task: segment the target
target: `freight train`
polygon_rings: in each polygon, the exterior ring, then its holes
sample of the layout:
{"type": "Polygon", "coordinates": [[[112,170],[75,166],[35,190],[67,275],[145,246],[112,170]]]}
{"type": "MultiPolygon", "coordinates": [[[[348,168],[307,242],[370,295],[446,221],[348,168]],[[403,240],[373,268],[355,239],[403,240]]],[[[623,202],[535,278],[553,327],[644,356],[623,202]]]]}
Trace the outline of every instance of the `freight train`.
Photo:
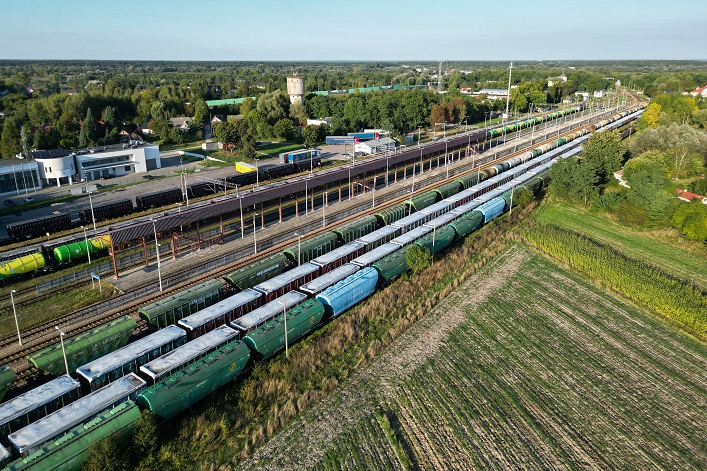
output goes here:
{"type": "MultiPolygon", "coordinates": [[[[31,469],[35,466],[57,466],[67,459],[67,450],[86,450],[92,442],[114,432],[116,423],[125,428],[123,413],[107,414],[104,403],[95,400],[97,393],[105,394],[126,378],[141,391],[137,398],[129,397],[136,390],[119,388],[126,397],[111,397],[119,403],[118,412],[135,406],[133,401],[164,419],[171,417],[240,374],[250,362],[266,360],[283,348],[284,329],[278,313],[287,312],[288,341],[293,342],[315,329],[323,322],[334,318],[391,281],[406,269],[404,254],[410,244],[417,244],[437,253],[498,215],[511,204],[512,193],[520,184],[534,191],[544,185],[550,161],[542,163],[536,158],[528,159],[526,172],[506,176],[493,170],[478,173],[486,180],[463,190],[467,180],[456,182],[458,197],[425,206],[423,201],[432,201],[426,193],[370,218],[346,225],[305,243],[304,252],[301,245],[224,277],[238,294],[223,299],[224,286],[213,280],[182,294],[141,309],[140,316],[147,319],[156,332],[114,352],[110,349],[122,344],[135,325],[131,318],[121,319],[92,334],[101,338],[90,341],[85,337],[65,342],[72,368],[89,358],[90,362],[77,368],[86,397],[54,412],[43,407],[40,412],[32,411],[34,422],[24,427],[24,418],[9,432],[9,443],[22,457],[9,465],[9,469],[31,469]],[[451,225],[438,224],[439,214],[446,215],[440,203],[456,215],[451,225]],[[69,427],[95,414],[92,427],[69,427]],[[404,216],[406,211],[424,215],[415,222],[404,216]],[[50,433],[73,437],[44,440],[50,433]]],[[[55,374],[62,374],[65,369],[58,348],[51,347],[29,357],[33,365],[55,374]]],[[[445,185],[430,192],[438,199],[450,192],[445,185]]],[[[131,424],[140,414],[132,413],[131,424]]]]}
{"type": "MultiPolygon", "coordinates": [[[[412,244],[427,248],[433,256],[513,207],[513,194],[523,188],[534,193],[546,185],[549,168],[557,155],[567,158],[579,152],[579,147],[563,144],[560,139],[552,147],[562,146],[540,157],[533,157],[534,150],[525,154],[526,159],[511,171],[503,171],[509,161],[496,168],[446,184],[407,201],[288,248],[281,253],[225,276],[227,282],[237,294],[223,298],[224,286],[215,280],[141,309],[140,314],[156,332],[126,347],[78,368],[86,397],[40,419],[45,413],[35,404],[22,410],[32,418],[33,423],[14,432],[9,437],[13,450],[23,456],[10,464],[7,469],[76,469],[92,443],[115,433],[126,433],[140,414],[137,404],[164,419],[170,418],[241,374],[251,363],[265,360],[321,325],[335,318],[389,283],[406,270],[405,253],[412,244]]],[[[102,332],[102,345],[133,330],[128,317],[128,326],[102,332]]],[[[83,338],[84,350],[95,351],[88,338],[83,338]]],[[[55,347],[52,352],[55,375],[59,356],[55,347]]],[[[0,461],[9,454],[0,444],[0,461]]],[[[584,131],[577,131],[577,141],[585,139],[584,131]]],[[[38,359],[32,361],[42,369],[38,359]]],[[[0,427],[3,415],[0,405],[0,427]]]]}
{"type": "MultiPolygon", "coordinates": [[[[117,218],[136,212],[182,202],[184,193],[179,189],[170,189],[163,191],[137,196],[135,203],[127,199],[78,211],[78,219],[74,219],[67,213],[24,221],[7,225],[8,236],[14,240],[21,240],[50,233],[54,233],[89,224],[94,220],[98,222],[117,218]]],[[[77,235],[68,243],[59,247],[52,243],[41,244],[39,252],[29,253],[0,263],[0,281],[5,281],[63,264],[86,258],[89,251],[93,255],[107,250],[110,245],[110,236],[101,236],[88,239],[88,244],[81,235],[77,235]]],[[[317,157],[310,160],[302,161],[258,169],[257,179],[255,172],[230,176],[223,180],[206,183],[194,183],[186,186],[188,198],[206,197],[223,192],[224,185],[235,185],[242,186],[290,175],[310,169],[310,165],[317,167],[321,165],[321,159],[317,157]]]]}
{"type": "MultiPolygon", "coordinates": [[[[269,302],[264,303],[265,290],[278,295],[281,274],[188,316],[177,322],[183,328],[204,313],[232,310],[239,300],[255,294],[257,301],[249,303],[250,309],[229,323],[227,317],[220,317],[207,332],[200,333],[185,343],[191,332],[170,324],[142,339],[78,368],[79,378],[84,385],[84,397],[73,401],[65,394],[61,394],[61,404],[69,403],[58,410],[46,409],[50,392],[37,393],[42,399],[28,411],[25,407],[14,428],[10,427],[6,443],[20,457],[8,465],[8,470],[57,468],[63,466],[74,469],[80,466],[83,455],[93,442],[117,432],[128,430],[140,415],[138,406],[150,410],[162,419],[168,419],[238,376],[253,362],[266,360],[284,348],[285,335],[283,313],[287,318],[287,342],[292,343],[355,305],[392,280],[406,269],[404,253],[411,244],[417,244],[437,253],[503,212],[511,203],[512,193],[521,186],[536,190],[546,184],[547,162],[521,175],[518,179],[499,186],[491,179],[460,192],[473,199],[463,205],[464,197],[448,203],[451,224],[443,223],[438,216],[415,228],[407,223],[395,227],[394,232],[402,235],[391,239],[389,234],[369,237],[366,242],[354,241],[335,249],[339,256],[325,254],[299,266],[300,271],[308,264],[323,274],[297,286],[269,302]],[[29,414],[34,414],[32,422],[25,426],[29,414]]],[[[365,230],[350,225],[339,229],[335,237],[359,234],[365,230]]],[[[77,387],[74,381],[67,389],[74,394],[77,387]]],[[[294,247],[284,252],[292,255],[294,247]]]]}

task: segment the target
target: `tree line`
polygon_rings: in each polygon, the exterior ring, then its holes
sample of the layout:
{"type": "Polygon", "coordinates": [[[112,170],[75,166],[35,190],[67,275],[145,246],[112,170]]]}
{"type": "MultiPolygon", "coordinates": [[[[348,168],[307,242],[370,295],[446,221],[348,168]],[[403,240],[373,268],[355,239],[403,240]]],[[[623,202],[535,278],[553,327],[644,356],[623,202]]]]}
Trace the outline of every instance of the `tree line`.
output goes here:
{"type": "MultiPolygon", "coordinates": [[[[338,98],[309,94],[303,108],[290,110],[281,100],[285,90],[285,76],[296,72],[305,78],[308,90],[328,90],[399,84],[436,84],[437,63],[408,64],[392,62],[350,63],[258,63],[86,61],[0,61],[0,127],[4,135],[2,157],[12,157],[24,149],[62,147],[66,148],[116,142],[120,131],[147,125],[164,143],[179,142],[183,136],[171,127],[168,119],[181,116],[195,117],[190,129],[196,139],[210,113],[246,115],[255,105],[244,111],[238,105],[208,110],[204,101],[220,98],[253,96],[269,104],[257,110],[265,115],[251,117],[248,122],[253,135],[263,138],[290,134],[290,124],[281,122],[276,133],[274,127],[278,120],[289,119],[294,127],[305,124],[306,116],[317,118],[329,116],[333,117],[335,133],[367,127],[383,127],[400,135],[430,123],[432,106],[455,100],[454,112],[447,106],[442,122],[458,122],[465,118],[482,120],[484,110],[499,109],[500,103],[483,108],[475,101],[467,100],[467,110],[460,110],[460,89],[505,88],[507,77],[505,63],[449,63],[455,70],[442,78],[442,90],[449,92],[446,98],[432,94],[397,92],[352,95],[338,98]]],[[[546,68],[530,61],[514,69],[511,102],[512,109],[525,112],[532,103],[536,108],[545,103],[554,103],[578,90],[592,90],[611,86],[604,73],[596,71],[568,70],[558,63],[546,68]],[[566,72],[568,79],[548,88],[547,78],[566,72]]]]}
{"type": "Polygon", "coordinates": [[[690,187],[697,193],[707,190],[704,175],[707,164],[707,102],[676,94],[662,94],[652,99],[636,126],[639,132],[622,142],[619,131],[612,131],[592,135],[587,141],[581,156],[560,161],[551,167],[550,194],[557,198],[593,207],[613,214],[622,222],[645,227],[674,227],[690,240],[707,241],[707,206],[698,202],[686,203],[677,199],[675,189],[690,187]],[[622,178],[628,187],[618,185],[612,174],[622,168],[622,178]]]}

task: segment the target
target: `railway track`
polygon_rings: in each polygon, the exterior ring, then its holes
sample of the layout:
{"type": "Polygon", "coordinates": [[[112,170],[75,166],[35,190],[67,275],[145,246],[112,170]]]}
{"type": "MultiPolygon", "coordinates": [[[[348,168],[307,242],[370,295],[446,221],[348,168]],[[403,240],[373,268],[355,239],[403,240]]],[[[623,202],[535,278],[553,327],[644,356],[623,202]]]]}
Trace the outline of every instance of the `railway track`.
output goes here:
{"type": "MultiPolygon", "coordinates": [[[[280,252],[292,245],[292,227],[278,229],[278,223],[266,229],[275,228],[271,234],[263,234],[258,242],[258,253],[254,254],[249,242],[233,252],[236,262],[221,266],[196,276],[192,276],[194,266],[184,266],[178,271],[163,277],[163,281],[168,287],[161,292],[153,286],[136,295],[124,294],[114,299],[121,307],[103,310],[104,302],[94,305],[23,331],[23,346],[13,345],[16,341],[13,337],[0,340],[0,349],[4,364],[10,364],[17,374],[19,381],[27,380],[37,373],[24,357],[57,342],[57,334],[53,326],[60,325],[67,335],[73,336],[124,315],[129,315],[137,319],[136,333],[145,330],[148,325],[135,314],[139,307],[203,282],[215,278],[267,256],[280,252]]],[[[367,213],[373,214],[382,208],[401,203],[410,198],[409,185],[402,185],[396,188],[386,187],[378,191],[375,209],[371,207],[371,203],[366,199],[350,207],[337,209],[330,206],[325,227],[319,219],[301,217],[302,223],[294,230],[305,232],[311,237],[356,219],[367,213]]],[[[437,166],[418,176],[415,182],[416,193],[427,192],[432,185],[437,186],[456,179],[461,176],[483,170],[515,156],[527,152],[528,146],[518,151],[509,151],[499,156],[479,156],[473,169],[457,161],[450,165],[448,178],[443,166],[437,166]]],[[[575,127],[544,140],[533,142],[532,146],[539,146],[575,132],[585,126],[575,127]]],[[[200,260],[200,266],[214,260],[200,260]]]]}

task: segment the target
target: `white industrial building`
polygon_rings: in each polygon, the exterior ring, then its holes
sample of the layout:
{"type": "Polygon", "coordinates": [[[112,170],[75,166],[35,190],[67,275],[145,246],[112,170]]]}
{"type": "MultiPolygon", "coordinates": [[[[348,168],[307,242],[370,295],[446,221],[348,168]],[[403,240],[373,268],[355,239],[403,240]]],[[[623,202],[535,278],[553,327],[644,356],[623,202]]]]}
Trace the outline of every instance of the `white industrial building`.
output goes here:
{"type": "Polygon", "coordinates": [[[146,144],[132,143],[134,144],[119,144],[72,151],[63,149],[32,151],[27,154],[27,158],[36,162],[41,180],[47,184],[60,186],[64,184],[71,185],[79,181],[83,182],[121,176],[132,173],[144,173],[150,170],[161,168],[159,146],[146,144]]]}
{"type": "Polygon", "coordinates": [[[19,195],[42,188],[42,183],[38,168],[38,163],[19,159],[2,159],[0,162],[0,195],[19,195]]]}
{"type": "Polygon", "coordinates": [[[367,141],[359,142],[354,145],[354,152],[361,152],[368,155],[389,150],[394,150],[396,143],[393,139],[386,137],[375,140],[371,140],[367,141]]]}

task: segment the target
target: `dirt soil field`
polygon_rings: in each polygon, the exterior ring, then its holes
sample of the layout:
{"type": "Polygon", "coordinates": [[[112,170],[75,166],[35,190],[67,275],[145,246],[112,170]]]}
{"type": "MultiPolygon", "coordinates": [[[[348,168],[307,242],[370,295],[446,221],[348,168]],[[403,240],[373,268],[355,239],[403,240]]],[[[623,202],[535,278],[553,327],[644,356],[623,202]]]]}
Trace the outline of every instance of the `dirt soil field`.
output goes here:
{"type": "Polygon", "coordinates": [[[521,246],[514,246],[495,262],[472,277],[392,345],[388,352],[355,374],[349,382],[298,418],[239,467],[245,469],[466,469],[707,469],[707,347],[602,291],[521,246]]]}

